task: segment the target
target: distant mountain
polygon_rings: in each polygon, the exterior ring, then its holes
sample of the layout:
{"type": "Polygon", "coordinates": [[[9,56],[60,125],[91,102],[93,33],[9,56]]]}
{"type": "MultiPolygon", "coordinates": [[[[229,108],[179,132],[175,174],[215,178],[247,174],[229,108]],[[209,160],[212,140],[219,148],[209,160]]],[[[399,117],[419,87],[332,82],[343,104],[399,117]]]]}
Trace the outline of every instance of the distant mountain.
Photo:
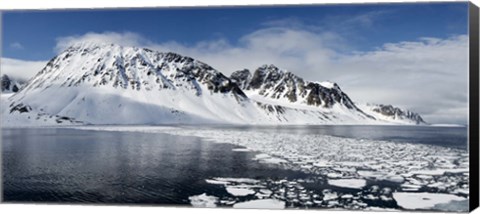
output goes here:
{"type": "Polygon", "coordinates": [[[340,88],[336,83],[324,82],[320,83],[316,82],[306,81],[292,73],[280,69],[273,65],[263,65],[254,71],[253,74],[248,70],[244,70],[233,72],[230,78],[239,85],[241,89],[253,99],[257,99],[262,102],[268,102],[295,107],[304,106],[316,107],[326,109],[332,108],[336,105],[368,118],[374,118],[362,112],[340,88]]]}
{"type": "Polygon", "coordinates": [[[373,116],[380,119],[392,121],[397,121],[407,123],[422,124],[426,124],[426,123],[423,119],[418,113],[412,112],[408,110],[395,107],[391,105],[375,104],[366,104],[361,106],[364,111],[373,116]]]}
{"type": "Polygon", "coordinates": [[[0,79],[1,92],[4,93],[13,93],[17,92],[23,87],[25,83],[23,81],[11,78],[5,74],[3,74],[0,79]]]}
{"type": "MultiPolygon", "coordinates": [[[[70,47],[48,62],[46,66],[19,91],[2,103],[3,120],[11,124],[22,123],[29,120],[59,121],[63,123],[106,124],[148,124],[199,123],[266,124],[381,124],[396,123],[400,120],[386,117],[378,118],[365,112],[356,106],[337,84],[326,82],[321,83],[306,81],[292,73],[284,71],[272,65],[262,66],[252,73],[248,70],[238,71],[228,77],[210,66],[192,58],[173,53],[156,52],[148,49],[107,44],[80,43],[70,47]]],[[[401,120],[411,120],[405,117],[401,120]]]]}

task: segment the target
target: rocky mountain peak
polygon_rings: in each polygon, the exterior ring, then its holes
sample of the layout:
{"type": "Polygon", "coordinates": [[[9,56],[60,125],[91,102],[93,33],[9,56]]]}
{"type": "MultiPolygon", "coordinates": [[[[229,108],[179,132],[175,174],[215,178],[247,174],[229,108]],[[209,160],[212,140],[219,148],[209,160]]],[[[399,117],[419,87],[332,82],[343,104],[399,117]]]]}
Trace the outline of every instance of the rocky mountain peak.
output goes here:
{"type": "Polygon", "coordinates": [[[395,120],[407,120],[415,122],[417,124],[426,124],[426,123],[421,116],[417,113],[402,109],[391,105],[377,104],[367,104],[367,105],[373,112],[378,114],[384,117],[395,120]]]}
{"type": "Polygon", "coordinates": [[[17,92],[22,88],[24,84],[23,81],[13,79],[8,76],[9,75],[3,74],[0,78],[0,80],[1,92],[6,93],[13,93],[17,92]]]}
{"type": "Polygon", "coordinates": [[[107,86],[126,89],[151,91],[156,90],[182,90],[191,91],[199,96],[207,90],[213,93],[231,93],[241,98],[246,97],[240,89],[227,77],[207,64],[186,56],[170,52],[159,52],[144,48],[130,47],[124,47],[119,45],[111,44],[78,43],[71,46],[47,63],[46,67],[38,73],[29,89],[45,87],[47,85],[59,85],[63,87],[90,86],[96,87],[107,86]]]}
{"type": "Polygon", "coordinates": [[[281,69],[274,65],[262,65],[253,72],[253,74],[248,70],[235,71],[231,76],[231,79],[237,83],[247,94],[259,95],[275,101],[282,101],[288,103],[294,103],[303,105],[330,108],[337,104],[345,107],[349,109],[354,109],[360,111],[345,93],[340,88],[336,83],[328,82],[316,82],[306,81],[302,78],[290,72],[281,69]]]}

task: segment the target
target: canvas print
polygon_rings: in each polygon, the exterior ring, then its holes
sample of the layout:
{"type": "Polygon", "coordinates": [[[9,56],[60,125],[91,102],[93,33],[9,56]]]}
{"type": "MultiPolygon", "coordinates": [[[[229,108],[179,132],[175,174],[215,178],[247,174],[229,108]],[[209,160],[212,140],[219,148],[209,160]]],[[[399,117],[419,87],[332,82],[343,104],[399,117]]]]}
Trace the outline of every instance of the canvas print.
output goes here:
{"type": "Polygon", "coordinates": [[[2,200],[7,203],[108,204],[236,208],[463,212],[469,209],[468,96],[469,47],[467,2],[445,3],[312,5],[117,9],[2,11],[1,110],[2,200]]]}

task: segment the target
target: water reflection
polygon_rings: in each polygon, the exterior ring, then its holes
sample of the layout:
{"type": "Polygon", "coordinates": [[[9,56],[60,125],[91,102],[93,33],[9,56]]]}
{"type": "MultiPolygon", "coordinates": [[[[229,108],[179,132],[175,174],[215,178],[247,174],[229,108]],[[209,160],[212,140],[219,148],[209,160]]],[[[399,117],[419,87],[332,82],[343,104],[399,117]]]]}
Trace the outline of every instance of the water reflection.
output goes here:
{"type": "Polygon", "coordinates": [[[2,138],[3,147],[4,197],[6,201],[82,202],[113,203],[140,203],[189,204],[188,196],[206,191],[222,191],[218,187],[205,183],[205,179],[213,176],[254,177],[262,176],[281,177],[295,176],[299,173],[269,167],[252,160],[254,154],[245,152],[233,152],[233,145],[207,142],[195,137],[181,137],[163,134],[130,133],[86,131],[81,130],[40,128],[41,129],[3,129],[2,138]]]}

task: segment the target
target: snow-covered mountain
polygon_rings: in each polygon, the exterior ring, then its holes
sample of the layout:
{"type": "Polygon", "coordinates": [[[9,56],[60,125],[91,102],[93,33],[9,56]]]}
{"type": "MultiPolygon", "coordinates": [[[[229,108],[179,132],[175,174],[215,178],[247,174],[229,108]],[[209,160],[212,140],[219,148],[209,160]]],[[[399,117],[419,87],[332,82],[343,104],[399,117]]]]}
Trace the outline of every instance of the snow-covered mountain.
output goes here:
{"type": "Polygon", "coordinates": [[[23,87],[25,83],[23,81],[11,78],[8,75],[4,74],[0,77],[0,81],[1,91],[3,93],[13,93],[17,92],[23,87]]]}
{"type": "Polygon", "coordinates": [[[251,98],[260,102],[271,103],[297,108],[306,107],[311,107],[308,109],[329,109],[334,107],[338,107],[367,118],[374,118],[362,112],[340,88],[336,83],[326,82],[316,82],[306,81],[294,74],[290,72],[282,70],[273,65],[263,65],[254,71],[253,74],[248,70],[243,70],[232,73],[231,79],[239,85],[242,90],[251,98]]]}
{"type": "Polygon", "coordinates": [[[70,47],[48,62],[46,66],[20,90],[2,103],[2,123],[15,124],[29,119],[51,121],[61,120],[66,123],[109,124],[153,124],[176,123],[223,123],[246,124],[383,124],[397,121],[387,118],[377,118],[360,110],[342,90],[335,83],[320,83],[305,81],[289,72],[285,72],[272,65],[259,68],[252,74],[248,71],[239,71],[228,77],[203,62],[177,54],[157,52],[148,49],[107,44],[80,43],[70,47]]]}
{"type": "Polygon", "coordinates": [[[418,113],[412,112],[408,110],[395,107],[391,105],[375,104],[364,104],[359,106],[360,108],[370,115],[380,119],[392,121],[396,121],[401,123],[414,124],[427,124],[423,119],[418,113]]]}

